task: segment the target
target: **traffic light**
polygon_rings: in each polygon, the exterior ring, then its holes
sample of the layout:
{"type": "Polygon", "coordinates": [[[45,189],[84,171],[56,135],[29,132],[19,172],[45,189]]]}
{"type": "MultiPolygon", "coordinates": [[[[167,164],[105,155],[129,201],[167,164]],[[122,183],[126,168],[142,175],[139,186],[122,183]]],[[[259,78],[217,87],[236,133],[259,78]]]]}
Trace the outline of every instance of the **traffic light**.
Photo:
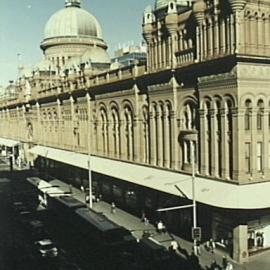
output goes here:
{"type": "Polygon", "coordinates": [[[197,228],[192,228],[192,239],[195,240],[200,241],[201,239],[201,227],[195,227],[197,228]]]}

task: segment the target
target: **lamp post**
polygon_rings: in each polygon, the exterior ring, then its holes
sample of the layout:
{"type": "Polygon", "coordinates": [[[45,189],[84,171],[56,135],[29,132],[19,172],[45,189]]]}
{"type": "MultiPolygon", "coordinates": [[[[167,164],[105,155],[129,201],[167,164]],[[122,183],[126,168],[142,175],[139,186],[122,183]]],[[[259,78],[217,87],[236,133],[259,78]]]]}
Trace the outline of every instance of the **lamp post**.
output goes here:
{"type": "Polygon", "coordinates": [[[91,156],[89,152],[88,159],[88,172],[89,188],[89,208],[92,208],[93,207],[92,194],[92,179],[91,164],[91,156]]]}
{"type": "Polygon", "coordinates": [[[196,239],[194,231],[196,230],[197,226],[197,219],[196,202],[196,198],[195,181],[195,151],[194,142],[192,142],[191,144],[191,148],[192,166],[192,191],[193,209],[193,232],[192,234],[193,238],[193,242],[194,252],[196,256],[197,254],[197,239],[196,239]]]}
{"type": "MultiPolygon", "coordinates": [[[[195,179],[195,142],[191,142],[191,152],[192,172],[192,204],[165,208],[159,209],[156,211],[161,212],[175,210],[189,208],[193,208],[193,225],[192,230],[193,246],[194,254],[197,255],[197,242],[201,237],[201,228],[197,227],[197,218],[196,199],[195,179]]],[[[173,182],[174,185],[182,195],[184,197],[188,199],[189,199],[183,191],[174,183],[173,182]]],[[[181,181],[191,180],[190,179],[190,178],[186,179],[181,181]]]]}

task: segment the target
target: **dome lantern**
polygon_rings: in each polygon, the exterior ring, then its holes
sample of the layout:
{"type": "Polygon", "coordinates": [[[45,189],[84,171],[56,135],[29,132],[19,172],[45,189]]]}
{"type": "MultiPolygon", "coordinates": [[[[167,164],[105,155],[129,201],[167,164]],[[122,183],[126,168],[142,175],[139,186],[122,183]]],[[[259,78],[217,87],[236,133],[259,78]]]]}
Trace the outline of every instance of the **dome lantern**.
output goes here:
{"type": "Polygon", "coordinates": [[[81,3],[81,1],[79,0],[65,0],[65,6],[68,7],[80,7],[81,3]]]}

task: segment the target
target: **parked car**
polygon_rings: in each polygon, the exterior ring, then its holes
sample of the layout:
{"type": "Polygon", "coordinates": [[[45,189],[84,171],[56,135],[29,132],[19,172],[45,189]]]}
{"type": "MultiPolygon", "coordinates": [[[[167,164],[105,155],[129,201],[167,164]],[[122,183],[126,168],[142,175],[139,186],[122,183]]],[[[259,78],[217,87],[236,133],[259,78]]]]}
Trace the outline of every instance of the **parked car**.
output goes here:
{"type": "Polygon", "coordinates": [[[58,250],[54,243],[49,239],[42,239],[44,240],[36,241],[35,244],[36,250],[41,257],[50,258],[54,258],[58,256],[58,250]]]}

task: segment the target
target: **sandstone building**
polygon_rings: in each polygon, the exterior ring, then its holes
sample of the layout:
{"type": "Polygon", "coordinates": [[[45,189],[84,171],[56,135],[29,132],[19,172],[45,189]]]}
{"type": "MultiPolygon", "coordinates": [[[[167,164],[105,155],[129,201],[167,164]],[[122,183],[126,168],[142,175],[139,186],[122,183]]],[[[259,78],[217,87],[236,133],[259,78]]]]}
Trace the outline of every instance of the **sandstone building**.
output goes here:
{"type": "MultiPolygon", "coordinates": [[[[224,247],[233,252],[234,258],[243,262],[255,250],[270,247],[270,87],[270,0],[198,0],[193,2],[177,0],[156,0],[154,8],[146,7],[143,18],[143,36],[147,44],[147,65],[136,63],[116,69],[111,69],[106,43],[103,39],[100,25],[94,16],[81,8],[79,0],[66,0],[66,7],[52,16],[47,23],[41,47],[45,57],[30,74],[23,71],[16,85],[10,86],[11,97],[2,98],[0,104],[0,143],[14,149],[15,159],[19,156],[25,161],[32,162],[39,168],[76,185],[87,185],[87,175],[89,155],[91,159],[95,192],[102,194],[105,200],[115,201],[117,205],[139,215],[143,208],[153,220],[158,215],[155,209],[185,203],[192,198],[191,178],[192,166],[192,153],[195,152],[196,182],[196,199],[198,203],[198,222],[202,229],[204,239],[212,237],[224,247]]],[[[192,224],[192,214],[190,209],[161,214],[167,225],[172,231],[190,237],[192,224]]]]}

